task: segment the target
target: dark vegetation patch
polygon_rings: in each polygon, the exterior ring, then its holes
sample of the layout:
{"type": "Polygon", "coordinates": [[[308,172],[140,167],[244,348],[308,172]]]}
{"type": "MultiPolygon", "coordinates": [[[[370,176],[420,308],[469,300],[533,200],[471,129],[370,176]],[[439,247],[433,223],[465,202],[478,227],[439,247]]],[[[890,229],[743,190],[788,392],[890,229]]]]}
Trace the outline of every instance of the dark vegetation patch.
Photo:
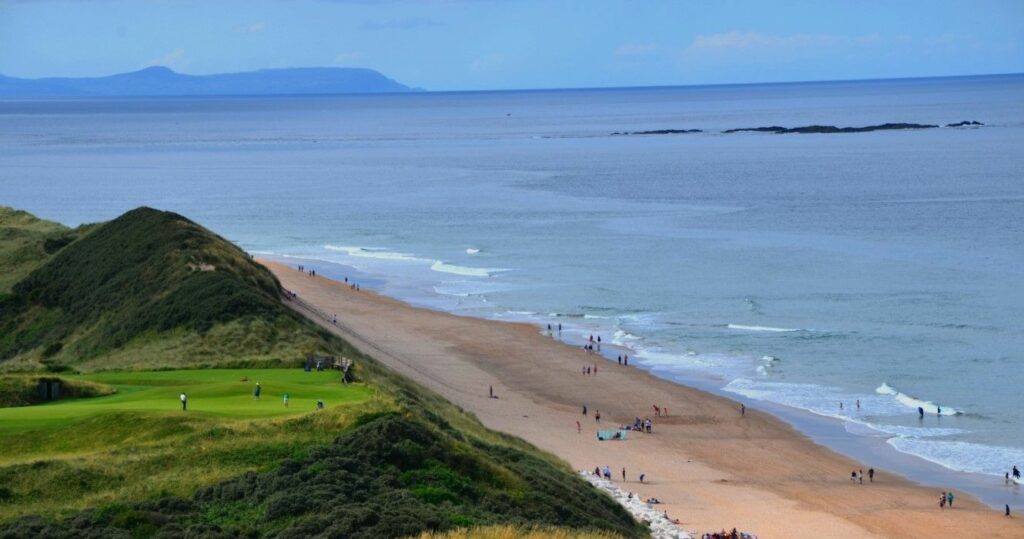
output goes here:
{"type": "Polygon", "coordinates": [[[45,394],[40,392],[40,381],[57,381],[59,385],[59,395],[57,400],[94,397],[112,394],[116,391],[110,386],[89,381],[75,380],[52,376],[22,375],[6,375],[0,377],[0,407],[8,407],[25,406],[42,403],[47,401],[45,394]]]}
{"type": "Polygon", "coordinates": [[[0,206],[0,298],[8,294],[12,286],[63,246],[68,244],[79,235],[80,230],[70,230],[60,224],[40,219],[26,212],[6,207],[0,206]]]}
{"type": "Polygon", "coordinates": [[[124,347],[135,340],[178,330],[204,335],[219,324],[230,322],[244,325],[260,320],[268,329],[259,344],[273,344],[276,330],[294,331],[301,324],[297,316],[280,304],[280,287],[273,275],[236,246],[177,214],[140,207],[71,240],[61,235],[46,238],[40,249],[57,249],[56,253],[14,286],[11,294],[0,299],[0,360],[35,351],[43,360],[55,356],[81,361],[124,347]]]}
{"type": "Polygon", "coordinates": [[[42,537],[324,537],[378,538],[411,536],[427,530],[442,530],[471,525],[509,524],[534,527],[548,525],[615,532],[627,537],[643,537],[646,530],[636,524],[623,508],[566,469],[528,451],[480,442],[471,445],[418,420],[395,413],[378,415],[336,438],[334,443],[311,450],[303,459],[285,459],[277,469],[262,473],[248,473],[197,492],[191,499],[164,498],[158,501],[112,505],[85,511],[58,521],[29,516],[0,525],[0,537],[42,537]]]}

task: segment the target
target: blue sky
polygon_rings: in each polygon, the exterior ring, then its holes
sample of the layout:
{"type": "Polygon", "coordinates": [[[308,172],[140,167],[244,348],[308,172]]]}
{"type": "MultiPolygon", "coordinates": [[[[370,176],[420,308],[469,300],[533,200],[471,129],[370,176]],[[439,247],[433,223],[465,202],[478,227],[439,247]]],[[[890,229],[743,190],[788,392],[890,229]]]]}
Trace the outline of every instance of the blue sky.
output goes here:
{"type": "Polygon", "coordinates": [[[373,68],[401,82],[434,90],[673,85],[874,78],[1024,72],[1024,0],[922,1],[705,1],[417,0],[0,0],[0,74],[22,77],[105,75],[160,64],[181,72],[197,74],[299,66],[353,66],[373,68]]]}

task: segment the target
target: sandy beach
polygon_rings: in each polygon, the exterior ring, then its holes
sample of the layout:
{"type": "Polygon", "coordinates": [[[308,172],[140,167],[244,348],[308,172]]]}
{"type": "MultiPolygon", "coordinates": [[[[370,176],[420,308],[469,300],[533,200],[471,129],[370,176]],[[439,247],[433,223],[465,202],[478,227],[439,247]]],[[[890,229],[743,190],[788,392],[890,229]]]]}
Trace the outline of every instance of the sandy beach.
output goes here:
{"type": "Polygon", "coordinates": [[[558,456],[578,470],[610,466],[615,484],[644,498],[655,497],[664,503],[658,507],[680,521],[683,529],[699,533],[736,527],[764,538],[879,537],[1024,537],[1024,520],[1009,518],[959,492],[953,509],[940,510],[937,500],[940,489],[925,488],[878,469],[872,484],[867,477],[868,463],[855,462],[815,443],[780,420],[750,408],[742,417],[737,402],[663,380],[637,368],[621,366],[543,334],[536,326],[463,317],[419,308],[319,276],[312,277],[280,263],[261,260],[280,280],[283,286],[320,311],[337,317],[336,325],[293,302],[297,309],[368,354],[476,415],[485,426],[519,437],[558,456]],[[630,433],[626,441],[597,441],[596,432],[632,422],[635,417],[653,419],[653,434],[630,433]],[[864,469],[864,484],[849,481],[853,469],[864,469]],[[654,417],[653,404],[670,410],[667,417],[654,417]],[[581,368],[597,365],[597,374],[583,376],[581,368]],[[637,478],[642,472],[647,477],[642,485],[637,478]],[[490,386],[498,398],[488,397],[490,386]]]}

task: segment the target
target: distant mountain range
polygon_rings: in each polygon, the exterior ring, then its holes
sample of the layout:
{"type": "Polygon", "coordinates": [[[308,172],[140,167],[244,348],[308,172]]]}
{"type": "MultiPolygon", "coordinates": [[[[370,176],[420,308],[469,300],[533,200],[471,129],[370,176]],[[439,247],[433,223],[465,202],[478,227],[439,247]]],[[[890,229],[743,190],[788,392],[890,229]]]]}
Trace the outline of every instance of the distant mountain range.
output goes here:
{"type": "Polygon", "coordinates": [[[189,75],[177,73],[167,67],[153,66],[138,71],[102,77],[21,79],[0,75],[0,97],[74,97],[97,96],[188,96],[211,95],[290,95],[377,93],[401,93],[421,90],[404,85],[389,78],[374,70],[361,68],[301,68],[269,69],[247,72],[206,75],[189,75]]]}

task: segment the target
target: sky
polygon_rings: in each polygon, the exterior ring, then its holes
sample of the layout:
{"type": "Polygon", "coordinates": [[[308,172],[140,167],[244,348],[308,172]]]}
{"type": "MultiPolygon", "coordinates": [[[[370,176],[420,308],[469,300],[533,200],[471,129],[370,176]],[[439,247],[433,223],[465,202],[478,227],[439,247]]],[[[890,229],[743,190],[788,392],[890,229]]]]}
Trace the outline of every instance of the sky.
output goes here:
{"type": "Polygon", "coordinates": [[[1024,0],[780,1],[591,0],[0,0],[0,74],[29,78],[53,76],[100,76],[161,64],[183,73],[204,74],[287,67],[330,66],[372,68],[404,84],[434,90],[468,90],[681,85],[911,77],[1024,72],[1024,0]]]}

